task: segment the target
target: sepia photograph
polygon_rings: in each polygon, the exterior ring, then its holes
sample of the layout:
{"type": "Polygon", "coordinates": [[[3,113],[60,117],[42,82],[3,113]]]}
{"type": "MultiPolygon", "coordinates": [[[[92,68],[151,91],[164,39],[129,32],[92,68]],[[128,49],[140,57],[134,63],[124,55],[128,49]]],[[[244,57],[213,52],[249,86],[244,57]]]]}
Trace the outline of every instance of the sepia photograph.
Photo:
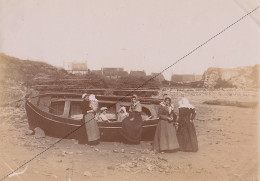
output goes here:
{"type": "Polygon", "coordinates": [[[123,0],[0,0],[0,181],[152,181],[260,181],[260,123],[259,104],[260,74],[260,0],[254,0],[123,0]]]}

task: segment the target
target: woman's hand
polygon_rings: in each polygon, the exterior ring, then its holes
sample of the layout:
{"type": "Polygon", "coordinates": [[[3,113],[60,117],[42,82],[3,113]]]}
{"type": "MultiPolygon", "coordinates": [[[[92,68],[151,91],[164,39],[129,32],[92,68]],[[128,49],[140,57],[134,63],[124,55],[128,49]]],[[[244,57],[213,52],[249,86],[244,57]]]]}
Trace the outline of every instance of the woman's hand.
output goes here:
{"type": "Polygon", "coordinates": [[[94,117],[94,119],[98,121],[99,119],[99,115],[97,113],[94,117]]]}
{"type": "Polygon", "coordinates": [[[169,122],[173,122],[173,119],[170,117],[167,118],[169,122]]]}

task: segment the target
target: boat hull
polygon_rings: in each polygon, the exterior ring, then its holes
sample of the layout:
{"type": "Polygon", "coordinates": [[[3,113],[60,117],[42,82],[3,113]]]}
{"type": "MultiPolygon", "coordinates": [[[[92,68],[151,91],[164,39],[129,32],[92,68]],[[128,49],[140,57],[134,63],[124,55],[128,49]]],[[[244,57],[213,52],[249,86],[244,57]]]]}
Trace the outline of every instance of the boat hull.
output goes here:
{"type": "MultiPolygon", "coordinates": [[[[25,106],[27,114],[29,126],[30,129],[34,130],[34,128],[39,127],[44,130],[45,134],[49,136],[54,137],[66,139],[75,139],[80,141],[78,142],[83,144],[87,143],[87,137],[85,125],[83,120],[70,119],[65,117],[54,115],[46,112],[42,110],[37,106],[28,101],[27,100],[25,106]]],[[[122,127],[122,122],[114,122],[110,123],[106,122],[98,122],[99,127],[101,136],[101,140],[106,141],[119,141],[121,138],[120,132],[122,127]]],[[[141,140],[152,140],[154,136],[157,124],[159,119],[154,119],[147,121],[143,121],[143,130],[141,140]]]]}

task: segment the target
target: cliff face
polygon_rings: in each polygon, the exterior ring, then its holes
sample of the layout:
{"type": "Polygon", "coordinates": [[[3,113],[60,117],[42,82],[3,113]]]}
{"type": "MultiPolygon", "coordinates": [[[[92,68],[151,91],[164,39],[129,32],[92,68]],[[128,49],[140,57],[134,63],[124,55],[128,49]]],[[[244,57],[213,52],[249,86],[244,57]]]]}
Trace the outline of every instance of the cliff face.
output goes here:
{"type": "Polygon", "coordinates": [[[258,65],[253,66],[233,68],[233,69],[213,68],[209,68],[204,72],[202,80],[204,81],[204,87],[211,88],[229,87],[246,88],[258,88],[260,87],[259,76],[260,65],[256,64],[258,65]]]}

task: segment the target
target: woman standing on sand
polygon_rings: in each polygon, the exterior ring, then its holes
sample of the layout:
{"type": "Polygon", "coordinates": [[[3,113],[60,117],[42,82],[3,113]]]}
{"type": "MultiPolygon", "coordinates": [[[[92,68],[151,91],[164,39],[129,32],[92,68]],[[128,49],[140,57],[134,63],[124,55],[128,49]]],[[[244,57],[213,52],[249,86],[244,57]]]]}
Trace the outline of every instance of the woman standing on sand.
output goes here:
{"type": "Polygon", "coordinates": [[[176,151],[179,147],[178,141],[176,135],[176,131],[174,125],[176,121],[176,114],[174,113],[174,109],[172,105],[171,104],[171,99],[169,96],[165,96],[164,101],[160,103],[158,110],[158,114],[159,120],[156,130],[153,145],[153,150],[158,151],[156,152],[169,151],[176,151]]]}
{"type": "MultiPolygon", "coordinates": [[[[97,123],[96,113],[98,109],[98,101],[95,97],[95,95],[91,94],[88,99],[89,101],[89,106],[86,105],[81,107],[85,108],[85,110],[83,110],[84,119],[86,128],[86,130],[88,138],[88,144],[92,145],[96,145],[99,144],[100,134],[99,129],[97,123]]],[[[84,101],[83,102],[84,104],[84,101]]]]}
{"type": "Polygon", "coordinates": [[[142,119],[141,115],[142,109],[140,101],[137,100],[137,95],[133,95],[131,99],[131,103],[129,111],[129,117],[127,117],[123,120],[122,124],[122,128],[121,133],[124,139],[129,143],[135,144],[139,144],[141,139],[142,129],[142,119]]]}
{"type": "Polygon", "coordinates": [[[183,97],[179,103],[179,117],[178,121],[179,125],[177,133],[177,135],[181,151],[190,152],[197,152],[198,150],[198,145],[195,127],[193,123],[193,121],[196,115],[196,112],[194,106],[190,104],[188,99],[183,97]]]}

